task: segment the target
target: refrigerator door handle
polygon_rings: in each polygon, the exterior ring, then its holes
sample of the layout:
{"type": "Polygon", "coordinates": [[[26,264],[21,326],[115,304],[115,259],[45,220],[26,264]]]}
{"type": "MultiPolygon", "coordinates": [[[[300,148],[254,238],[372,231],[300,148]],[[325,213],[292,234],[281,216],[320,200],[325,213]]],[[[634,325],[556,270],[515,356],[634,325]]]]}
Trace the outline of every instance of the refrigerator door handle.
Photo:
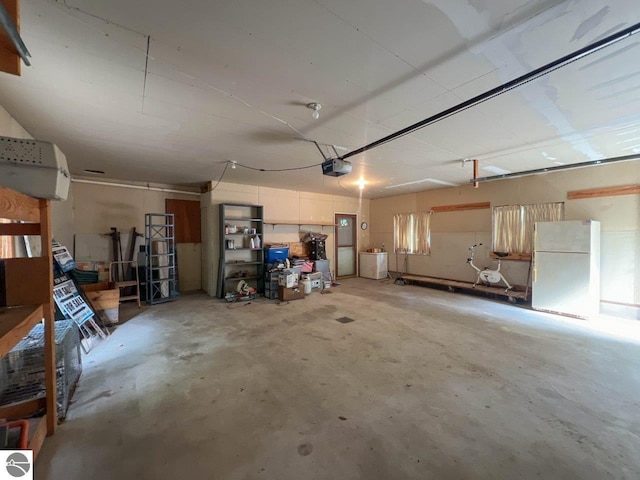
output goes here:
{"type": "Polygon", "coordinates": [[[537,269],[535,259],[535,250],[532,255],[532,283],[535,283],[537,280],[537,269]]]}

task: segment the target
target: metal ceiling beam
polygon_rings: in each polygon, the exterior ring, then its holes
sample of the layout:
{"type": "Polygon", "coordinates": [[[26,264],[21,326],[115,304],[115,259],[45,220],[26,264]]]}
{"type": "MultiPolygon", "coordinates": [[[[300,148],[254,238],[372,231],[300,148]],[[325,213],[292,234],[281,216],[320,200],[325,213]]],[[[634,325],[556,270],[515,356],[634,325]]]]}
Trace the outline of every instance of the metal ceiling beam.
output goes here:
{"type": "Polygon", "coordinates": [[[640,22],[624,29],[540,67],[515,79],[510,81],[425,119],[339,157],[343,160],[367,151],[401,137],[412,133],[427,126],[466,110],[536,79],[556,70],[634,35],[640,31],[640,22]]]}
{"type": "Polygon", "coordinates": [[[542,168],[518,172],[497,175],[486,177],[473,178],[468,181],[471,183],[476,184],[482,182],[486,182],[512,178],[517,178],[526,176],[543,174],[558,171],[595,166],[614,163],[636,160],[640,160],[640,154],[633,155],[630,155],[590,161],[558,166],[542,168]]]}

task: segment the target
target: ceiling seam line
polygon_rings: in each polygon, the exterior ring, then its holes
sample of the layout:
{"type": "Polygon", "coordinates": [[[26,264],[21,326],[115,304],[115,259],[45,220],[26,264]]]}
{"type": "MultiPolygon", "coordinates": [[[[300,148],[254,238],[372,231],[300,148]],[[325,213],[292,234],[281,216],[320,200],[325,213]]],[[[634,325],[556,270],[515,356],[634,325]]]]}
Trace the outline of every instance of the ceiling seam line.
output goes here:
{"type": "Polygon", "coordinates": [[[504,83],[470,99],[387,136],[377,140],[344,155],[338,158],[343,160],[367,151],[394,140],[413,133],[425,127],[438,122],[490,100],[516,88],[545,76],[557,70],[619,42],[632,36],[640,31],[640,23],[633,25],[599,41],[593,43],[535,69],[508,82],[504,83]]]}
{"type": "Polygon", "coordinates": [[[147,47],[145,59],[144,78],[143,84],[142,99],[142,104],[141,113],[145,114],[144,113],[144,109],[146,89],[148,72],[149,55],[150,49],[150,40],[151,36],[149,34],[147,37],[147,47]]]}

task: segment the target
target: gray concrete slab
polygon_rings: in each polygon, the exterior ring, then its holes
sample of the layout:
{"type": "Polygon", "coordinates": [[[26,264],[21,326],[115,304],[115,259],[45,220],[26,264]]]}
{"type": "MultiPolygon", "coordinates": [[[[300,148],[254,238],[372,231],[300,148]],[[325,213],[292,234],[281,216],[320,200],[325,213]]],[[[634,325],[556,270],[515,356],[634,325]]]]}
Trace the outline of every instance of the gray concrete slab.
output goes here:
{"type": "Polygon", "coordinates": [[[175,302],[147,308],[117,329],[110,339],[85,358],[85,370],[66,421],[46,443],[36,466],[36,480],[170,479],[179,478],[210,479],[531,479],[638,479],[640,475],[640,342],[627,335],[602,335],[587,324],[461,294],[354,278],[325,296],[315,292],[304,300],[282,305],[266,300],[230,305],[202,295],[186,295],[175,302]],[[334,319],[348,315],[356,321],[342,325],[334,319]]]}

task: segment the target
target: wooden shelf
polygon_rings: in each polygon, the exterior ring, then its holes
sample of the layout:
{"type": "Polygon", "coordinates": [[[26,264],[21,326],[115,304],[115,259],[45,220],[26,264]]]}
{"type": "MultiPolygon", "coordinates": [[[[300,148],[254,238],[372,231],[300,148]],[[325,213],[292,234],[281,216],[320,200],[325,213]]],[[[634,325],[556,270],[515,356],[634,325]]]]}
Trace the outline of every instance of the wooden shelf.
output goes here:
{"type": "Polygon", "coordinates": [[[249,276],[245,277],[229,277],[225,278],[225,281],[242,280],[254,280],[258,278],[257,276],[249,276]]]}
{"type": "Polygon", "coordinates": [[[304,222],[300,221],[296,222],[288,221],[265,221],[264,223],[267,225],[282,225],[303,226],[307,225],[312,226],[322,226],[333,227],[337,226],[333,223],[329,223],[320,221],[306,221],[304,222]]]}
{"type": "Polygon", "coordinates": [[[36,235],[40,235],[40,224],[36,223],[2,223],[0,226],[0,236],[7,236],[36,235]]]}
{"type": "Polygon", "coordinates": [[[46,400],[43,396],[35,399],[14,403],[0,408],[0,418],[5,418],[9,420],[13,420],[30,417],[43,411],[46,409],[46,400]]]}
{"type": "Polygon", "coordinates": [[[260,218],[252,218],[232,217],[225,217],[224,220],[227,221],[256,222],[261,222],[262,224],[263,220],[260,218]]]}
{"type": "Polygon", "coordinates": [[[567,199],[571,200],[615,196],[625,195],[640,194],[640,183],[635,185],[629,185],[612,187],[581,190],[567,192],[567,199]]]}
{"type": "Polygon", "coordinates": [[[432,207],[432,211],[437,213],[442,212],[448,212],[463,211],[481,209],[490,209],[490,202],[479,202],[477,203],[458,204],[450,205],[446,205],[436,206],[432,207]]]}
{"type": "MultiPolygon", "coordinates": [[[[0,235],[40,235],[42,248],[41,258],[34,258],[22,264],[21,271],[24,279],[33,278],[34,274],[29,274],[30,267],[39,261],[44,262],[47,266],[41,283],[36,284],[32,282],[28,286],[42,294],[42,303],[38,305],[22,306],[10,308],[0,308],[0,358],[4,356],[18,343],[24,338],[37,323],[44,319],[44,344],[45,398],[36,402],[28,402],[9,408],[15,414],[30,414],[31,410],[39,409],[43,403],[47,414],[39,419],[31,420],[29,448],[33,450],[35,459],[46,436],[54,434],[57,426],[56,378],[54,310],[52,301],[53,281],[53,271],[51,211],[51,200],[35,198],[4,187],[0,187],[0,218],[23,222],[32,222],[28,224],[5,224],[0,231],[0,235]]],[[[32,303],[34,301],[21,298],[21,302],[32,303]]]]}
{"type": "Polygon", "coordinates": [[[36,306],[28,306],[9,308],[0,308],[0,357],[4,356],[18,343],[27,335],[34,326],[42,320],[43,316],[43,309],[41,304],[36,306]]]}

